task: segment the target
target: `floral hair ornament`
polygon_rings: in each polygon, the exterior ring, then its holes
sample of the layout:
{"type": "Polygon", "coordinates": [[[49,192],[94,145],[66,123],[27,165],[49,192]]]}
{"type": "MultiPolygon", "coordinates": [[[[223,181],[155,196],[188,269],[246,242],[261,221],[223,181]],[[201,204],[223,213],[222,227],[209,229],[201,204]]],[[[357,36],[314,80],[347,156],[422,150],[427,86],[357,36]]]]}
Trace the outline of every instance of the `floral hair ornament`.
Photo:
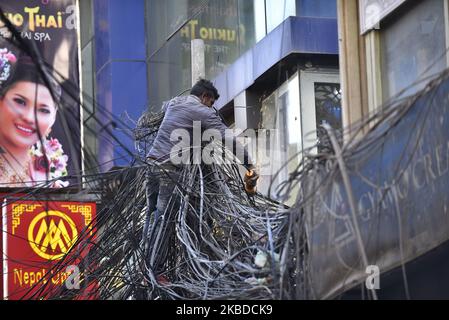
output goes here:
{"type": "Polygon", "coordinates": [[[66,176],[68,175],[67,168],[68,156],[64,154],[63,148],[58,139],[54,138],[50,138],[48,139],[44,139],[43,146],[39,140],[31,149],[30,154],[32,157],[32,162],[36,171],[45,172],[47,171],[46,164],[50,167],[48,169],[49,175],[51,180],[66,176]],[[47,163],[44,157],[47,156],[47,163]]]}
{"type": "Polygon", "coordinates": [[[2,85],[9,77],[11,73],[12,64],[14,64],[17,60],[16,56],[10,51],[9,50],[5,48],[1,48],[0,51],[0,85],[2,85]]]}

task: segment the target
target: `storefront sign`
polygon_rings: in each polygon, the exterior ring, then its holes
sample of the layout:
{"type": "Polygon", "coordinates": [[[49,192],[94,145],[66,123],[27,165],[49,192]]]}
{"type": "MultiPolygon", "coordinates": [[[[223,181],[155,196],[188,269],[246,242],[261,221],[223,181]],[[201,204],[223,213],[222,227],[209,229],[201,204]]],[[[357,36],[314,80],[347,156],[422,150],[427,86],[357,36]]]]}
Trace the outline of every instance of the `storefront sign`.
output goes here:
{"type": "Polygon", "coordinates": [[[18,117],[20,106],[12,103],[7,104],[0,101],[0,171],[0,188],[45,187],[66,187],[76,182],[66,177],[77,176],[81,170],[81,131],[79,98],[80,94],[78,14],[77,0],[46,1],[36,0],[1,0],[0,7],[3,12],[5,21],[0,20],[0,89],[3,95],[13,94],[14,89],[24,97],[27,107],[25,111],[30,110],[34,105],[47,107],[37,109],[34,118],[28,119],[26,123],[18,117]],[[21,37],[45,62],[40,65],[47,73],[47,82],[41,77],[28,53],[20,49],[16,41],[12,40],[12,31],[5,24],[8,19],[21,37]],[[20,121],[20,127],[13,126],[20,121]],[[29,85],[22,85],[26,81],[29,85]],[[43,160],[46,154],[47,161],[43,160]],[[48,90],[49,84],[52,90],[48,90]],[[15,148],[19,144],[21,148],[15,148]]]}
{"type": "Polygon", "coordinates": [[[27,201],[4,199],[2,219],[3,225],[2,241],[3,261],[3,298],[8,300],[49,298],[64,290],[83,290],[81,283],[83,266],[78,265],[88,252],[93,233],[92,222],[96,214],[96,203],[67,202],[27,201]]]}
{"type": "Polygon", "coordinates": [[[314,201],[308,201],[305,211],[309,241],[311,280],[316,298],[330,298],[366,280],[368,267],[374,266],[385,273],[426,253],[448,240],[449,175],[449,80],[447,76],[431,83],[422,94],[397,106],[396,112],[390,112],[391,116],[376,126],[358,145],[345,153],[345,170],[351,185],[351,191],[346,187],[341,172],[329,171],[336,167],[331,165],[312,172],[301,181],[303,187],[313,193],[314,201]]]}

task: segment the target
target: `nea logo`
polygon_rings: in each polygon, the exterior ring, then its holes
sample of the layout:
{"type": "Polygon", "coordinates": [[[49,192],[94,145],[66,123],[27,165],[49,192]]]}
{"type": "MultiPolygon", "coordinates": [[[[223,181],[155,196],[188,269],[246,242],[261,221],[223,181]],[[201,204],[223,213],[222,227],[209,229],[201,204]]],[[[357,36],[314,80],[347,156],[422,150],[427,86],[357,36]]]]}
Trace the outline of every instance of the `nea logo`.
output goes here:
{"type": "Polygon", "coordinates": [[[63,213],[58,211],[49,211],[38,214],[32,221],[29,226],[28,233],[28,240],[30,245],[34,252],[44,259],[53,260],[61,259],[70,249],[77,240],[78,234],[75,223],[73,221],[70,217],[63,213]]]}

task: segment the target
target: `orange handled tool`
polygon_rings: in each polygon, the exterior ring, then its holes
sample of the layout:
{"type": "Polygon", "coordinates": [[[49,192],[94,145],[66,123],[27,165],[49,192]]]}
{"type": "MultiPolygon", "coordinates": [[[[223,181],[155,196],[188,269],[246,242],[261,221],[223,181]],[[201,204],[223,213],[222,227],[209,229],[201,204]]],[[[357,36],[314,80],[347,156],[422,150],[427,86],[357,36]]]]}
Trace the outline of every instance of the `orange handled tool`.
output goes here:
{"type": "Polygon", "coordinates": [[[250,194],[255,194],[256,192],[257,178],[255,178],[255,172],[252,170],[250,170],[246,172],[244,181],[245,183],[245,191],[250,194]]]}

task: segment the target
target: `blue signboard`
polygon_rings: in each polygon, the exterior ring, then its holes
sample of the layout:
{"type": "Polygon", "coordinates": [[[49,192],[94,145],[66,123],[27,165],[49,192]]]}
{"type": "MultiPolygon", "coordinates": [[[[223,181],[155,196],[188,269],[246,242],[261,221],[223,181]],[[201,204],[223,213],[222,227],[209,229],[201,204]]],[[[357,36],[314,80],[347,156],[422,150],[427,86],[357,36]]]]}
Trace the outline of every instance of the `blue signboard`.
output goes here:
{"type": "Polygon", "coordinates": [[[328,298],[365,281],[368,276],[367,267],[376,266],[382,274],[429,251],[449,239],[449,143],[449,81],[447,73],[430,84],[426,90],[404,102],[384,111],[385,118],[379,123],[357,144],[350,148],[346,148],[343,155],[345,165],[343,172],[347,172],[351,187],[347,188],[343,182],[341,167],[334,160],[308,173],[302,185],[313,197],[313,201],[306,201],[302,207],[306,215],[309,249],[308,261],[310,268],[314,298],[328,298]],[[351,210],[349,193],[352,193],[355,210],[351,210]],[[360,243],[357,237],[357,229],[361,236],[360,243]]]}

